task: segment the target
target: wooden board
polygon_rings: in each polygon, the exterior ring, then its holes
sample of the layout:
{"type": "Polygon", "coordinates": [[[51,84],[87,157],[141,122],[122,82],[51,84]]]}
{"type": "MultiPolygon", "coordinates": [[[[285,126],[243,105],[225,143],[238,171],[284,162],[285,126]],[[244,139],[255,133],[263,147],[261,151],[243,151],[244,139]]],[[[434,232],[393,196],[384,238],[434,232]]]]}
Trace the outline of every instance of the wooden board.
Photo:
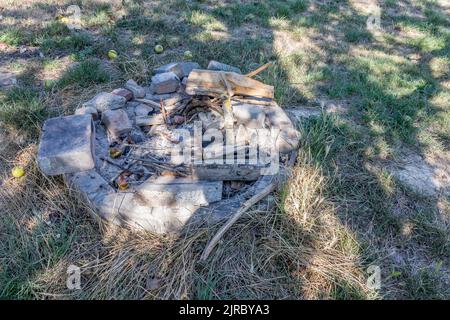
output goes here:
{"type": "Polygon", "coordinates": [[[227,88],[224,82],[223,78],[225,78],[229,85],[234,96],[235,95],[252,96],[257,97],[273,99],[274,95],[274,87],[260,82],[251,78],[232,72],[205,70],[194,69],[189,75],[186,86],[186,93],[193,95],[227,95],[228,93],[227,88]]]}

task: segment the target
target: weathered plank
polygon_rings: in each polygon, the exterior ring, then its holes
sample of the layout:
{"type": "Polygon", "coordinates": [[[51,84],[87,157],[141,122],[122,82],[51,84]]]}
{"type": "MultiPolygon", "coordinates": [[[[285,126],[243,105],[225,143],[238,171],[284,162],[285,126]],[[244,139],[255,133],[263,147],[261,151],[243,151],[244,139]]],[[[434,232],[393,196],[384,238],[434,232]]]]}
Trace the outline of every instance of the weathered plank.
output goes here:
{"type": "Polygon", "coordinates": [[[238,95],[251,96],[274,99],[274,90],[273,86],[269,86],[251,78],[232,72],[205,70],[197,70],[192,71],[189,76],[186,86],[186,93],[193,95],[227,95],[228,93],[226,85],[223,80],[225,78],[231,88],[232,93],[238,95]]]}

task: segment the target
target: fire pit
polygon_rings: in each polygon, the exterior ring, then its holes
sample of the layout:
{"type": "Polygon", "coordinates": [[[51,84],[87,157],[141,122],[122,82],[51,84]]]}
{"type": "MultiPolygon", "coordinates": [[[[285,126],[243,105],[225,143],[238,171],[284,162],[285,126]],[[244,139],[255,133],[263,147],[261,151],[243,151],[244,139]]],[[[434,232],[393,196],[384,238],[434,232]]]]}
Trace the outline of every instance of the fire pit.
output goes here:
{"type": "Polygon", "coordinates": [[[75,115],[50,119],[45,122],[38,153],[38,163],[44,173],[50,175],[63,174],[69,186],[79,191],[100,217],[115,224],[141,228],[158,233],[177,232],[189,224],[204,221],[214,221],[228,217],[238,210],[248,199],[275,181],[280,182],[298,146],[299,135],[289,118],[273,99],[273,88],[251,78],[267,66],[243,76],[238,69],[212,60],[205,70],[193,62],[176,62],[156,68],[149,87],[142,87],[132,80],[127,81],[122,89],[99,93],[75,111],[75,115]]]}

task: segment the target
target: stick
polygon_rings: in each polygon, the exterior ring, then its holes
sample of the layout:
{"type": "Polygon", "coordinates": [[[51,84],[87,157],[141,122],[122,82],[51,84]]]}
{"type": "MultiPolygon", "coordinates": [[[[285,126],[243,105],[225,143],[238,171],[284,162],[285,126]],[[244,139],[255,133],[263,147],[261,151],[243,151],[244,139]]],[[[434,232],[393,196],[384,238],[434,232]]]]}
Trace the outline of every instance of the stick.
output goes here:
{"type": "Polygon", "coordinates": [[[251,208],[251,206],[255,204],[275,190],[276,186],[277,186],[277,182],[273,182],[267,186],[262,190],[243,203],[243,204],[239,210],[224,224],[210,241],[204,250],[200,258],[201,261],[205,261],[208,257],[211,252],[219,241],[230,227],[247,211],[251,208]]]}
{"type": "Polygon", "coordinates": [[[145,99],[134,99],[138,102],[139,102],[153,106],[157,108],[160,108],[160,104],[155,102],[151,100],[145,99]]]}
{"type": "Polygon", "coordinates": [[[246,76],[252,78],[250,77],[254,77],[254,76],[268,68],[272,63],[273,62],[268,62],[270,63],[267,63],[263,65],[251,72],[247,74],[246,75],[246,76]]]}

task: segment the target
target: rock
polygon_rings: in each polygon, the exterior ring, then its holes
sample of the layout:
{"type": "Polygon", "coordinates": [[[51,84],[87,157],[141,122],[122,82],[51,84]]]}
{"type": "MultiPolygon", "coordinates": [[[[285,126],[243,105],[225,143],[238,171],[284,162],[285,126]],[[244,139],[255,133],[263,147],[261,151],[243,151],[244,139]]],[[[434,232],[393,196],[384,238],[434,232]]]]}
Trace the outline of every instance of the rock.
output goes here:
{"type": "Polygon", "coordinates": [[[98,119],[98,113],[96,108],[92,107],[80,107],[75,110],[75,114],[78,115],[90,114],[92,117],[92,118],[94,121],[98,119]]]}
{"type": "Polygon", "coordinates": [[[221,200],[222,196],[222,181],[200,181],[187,178],[179,178],[168,176],[161,176],[157,178],[149,180],[140,185],[137,189],[136,195],[144,203],[152,207],[182,207],[192,205],[198,206],[205,205],[221,200]]]}
{"type": "Polygon", "coordinates": [[[114,137],[118,137],[131,131],[132,129],[132,125],[128,117],[126,112],[121,109],[119,110],[109,110],[105,111],[102,115],[102,122],[106,127],[108,132],[114,137]]]}
{"type": "Polygon", "coordinates": [[[178,125],[183,124],[185,121],[185,117],[180,115],[175,115],[173,118],[173,124],[178,125]]]}
{"type": "Polygon", "coordinates": [[[17,79],[15,74],[13,73],[1,73],[0,71],[0,87],[9,87],[17,84],[17,79]]]}
{"type": "Polygon", "coordinates": [[[145,89],[137,84],[134,80],[131,79],[127,81],[125,85],[125,88],[132,92],[134,98],[141,98],[145,97],[145,89]]]}
{"type": "Polygon", "coordinates": [[[91,115],[86,114],[84,115],[74,115],[70,116],[53,118],[46,120],[43,126],[41,140],[39,146],[37,159],[39,166],[44,173],[48,175],[54,175],[84,171],[94,168],[95,164],[93,156],[95,131],[91,115]]]}
{"type": "Polygon", "coordinates": [[[238,125],[241,124],[248,128],[260,129],[264,128],[265,118],[264,108],[263,106],[248,104],[237,104],[232,106],[233,110],[233,115],[238,125]]]}
{"type": "Polygon", "coordinates": [[[173,62],[175,63],[171,63],[161,66],[153,71],[157,74],[169,72],[174,72],[180,79],[188,76],[190,72],[194,69],[199,69],[200,67],[199,63],[193,62],[173,62]]]}
{"type": "Polygon", "coordinates": [[[103,112],[110,109],[112,110],[121,108],[125,106],[126,102],[126,98],[115,94],[105,92],[101,92],[93,98],[81,106],[86,107],[92,107],[96,108],[99,112],[103,112]]]}
{"type": "Polygon", "coordinates": [[[297,107],[295,108],[285,109],[286,112],[291,119],[296,122],[299,121],[310,118],[320,117],[322,113],[321,109],[309,107],[297,107]]]}
{"type": "Polygon", "coordinates": [[[154,109],[150,106],[144,104],[140,104],[135,107],[134,112],[137,117],[148,116],[152,113],[154,109]]]}
{"type": "Polygon", "coordinates": [[[129,101],[133,99],[133,92],[124,88],[119,88],[117,89],[116,89],[111,92],[112,94],[124,97],[127,100],[125,101],[129,101]]]}
{"type": "Polygon", "coordinates": [[[208,65],[207,69],[210,70],[222,71],[233,72],[240,74],[241,74],[241,70],[239,68],[228,65],[217,61],[211,60],[208,65]]]}
{"type": "Polygon", "coordinates": [[[158,94],[171,93],[177,91],[178,88],[180,84],[180,80],[178,76],[173,72],[164,72],[166,73],[161,73],[157,74],[151,78],[151,89],[154,93],[158,94]]]}

